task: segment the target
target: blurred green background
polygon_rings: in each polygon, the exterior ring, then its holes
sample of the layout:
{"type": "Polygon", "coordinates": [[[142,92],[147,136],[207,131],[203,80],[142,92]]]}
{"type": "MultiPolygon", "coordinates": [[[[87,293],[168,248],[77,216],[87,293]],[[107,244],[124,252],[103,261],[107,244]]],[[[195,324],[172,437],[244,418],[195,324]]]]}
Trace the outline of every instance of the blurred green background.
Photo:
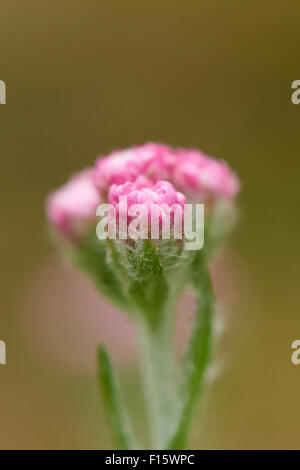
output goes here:
{"type": "Polygon", "coordinates": [[[299,63],[300,3],[295,1],[240,1],[192,0],[112,1],[93,0],[28,1],[5,0],[0,5],[0,78],[7,84],[7,105],[0,106],[1,194],[1,295],[0,338],[7,344],[7,365],[0,366],[0,448],[110,448],[112,444],[97,392],[94,346],[101,337],[112,343],[112,353],[120,371],[127,371],[124,387],[140,427],[146,427],[136,407],[138,384],[125,334],[113,342],[111,338],[119,334],[107,325],[112,318],[119,318],[115,310],[97,297],[92,286],[63,264],[48,240],[43,206],[46,193],[63,182],[73,172],[93,163],[97,155],[113,149],[151,140],[188,147],[195,146],[210,154],[226,159],[243,181],[240,203],[242,216],[218,275],[219,284],[225,283],[225,305],[230,298],[227,325],[217,354],[226,362],[225,370],[206,390],[204,405],[200,408],[191,433],[190,448],[299,448],[299,419],[300,366],[291,364],[291,342],[300,338],[299,240],[300,230],[299,207],[299,141],[300,107],[291,103],[291,82],[300,78],[299,63]]]}

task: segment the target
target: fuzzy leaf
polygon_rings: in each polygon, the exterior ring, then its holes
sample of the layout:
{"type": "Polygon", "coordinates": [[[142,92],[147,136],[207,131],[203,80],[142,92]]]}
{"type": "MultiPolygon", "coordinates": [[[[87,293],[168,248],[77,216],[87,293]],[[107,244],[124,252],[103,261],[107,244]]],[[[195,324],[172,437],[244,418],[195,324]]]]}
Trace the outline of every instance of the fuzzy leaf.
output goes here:
{"type": "Polygon", "coordinates": [[[119,384],[109,357],[104,345],[101,344],[98,351],[99,383],[103,401],[106,407],[110,420],[113,432],[117,443],[118,449],[122,450],[135,449],[137,448],[126,411],[125,411],[120,392],[119,384]]]}
{"type": "Polygon", "coordinates": [[[98,240],[93,232],[85,241],[84,245],[81,246],[73,251],[71,255],[75,264],[87,272],[92,277],[100,291],[115,302],[123,309],[128,310],[128,304],[123,291],[121,283],[111,268],[108,262],[107,242],[98,240]]]}

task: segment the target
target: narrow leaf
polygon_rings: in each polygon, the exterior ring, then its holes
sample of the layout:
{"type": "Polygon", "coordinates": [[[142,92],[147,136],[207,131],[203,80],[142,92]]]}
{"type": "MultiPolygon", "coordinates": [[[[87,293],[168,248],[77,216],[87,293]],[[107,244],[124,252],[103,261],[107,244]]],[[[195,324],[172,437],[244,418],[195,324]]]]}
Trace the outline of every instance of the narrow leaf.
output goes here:
{"type": "Polygon", "coordinates": [[[98,351],[99,383],[102,396],[111,424],[114,435],[119,450],[137,449],[136,445],[127,414],[123,404],[118,381],[108,354],[103,344],[101,344],[98,351]]]}

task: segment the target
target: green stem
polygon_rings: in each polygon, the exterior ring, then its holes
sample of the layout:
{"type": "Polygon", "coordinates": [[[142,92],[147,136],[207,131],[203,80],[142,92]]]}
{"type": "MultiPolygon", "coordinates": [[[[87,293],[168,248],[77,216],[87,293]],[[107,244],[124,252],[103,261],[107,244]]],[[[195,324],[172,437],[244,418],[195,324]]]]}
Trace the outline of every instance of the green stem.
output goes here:
{"type": "Polygon", "coordinates": [[[195,406],[201,392],[205,373],[210,358],[212,325],[212,316],[214,305],[214,296],[211,281],[205,261],[199,255],[196,259],[193,268],[194,275],[193,278],[197,299],[197,307],[194,327],[189,343],[183,366],[183,374],[179,397],[180,409],[176,426],[176,431],[169,443],[169,449],[183,449],[186,444],[187,436],[195,406]]]}
{"type": "Polygon", "coordinates": [[[173,324],[172,311],[170,308],[169,310],[162,313],[159,323],[154,327],[141,319],[138,323],[138,333],[140,341],[141,361],[141,372],[148,411],[148,416],[150,429],[151,445],[152,449],[165,449],[172,432],[172,425],[174,421],[174,417],[176,401],[174,378],[173,324]]]}

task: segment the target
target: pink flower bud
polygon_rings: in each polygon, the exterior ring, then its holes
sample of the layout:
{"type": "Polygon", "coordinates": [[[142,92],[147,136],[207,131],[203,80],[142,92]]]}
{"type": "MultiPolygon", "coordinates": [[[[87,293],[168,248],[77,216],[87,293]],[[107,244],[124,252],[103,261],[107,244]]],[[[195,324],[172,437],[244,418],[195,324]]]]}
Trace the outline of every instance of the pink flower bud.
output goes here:
{"type": "Polygon", "coordinates": [[[176,164],[173,168],[171,178],[172,183],[186,194],[206,200],[213,201],[219,198],[232,198],[236,195],[240,188],[239,180],[229,167],[226,162],[217,160],[207,156],[197,150],[185,150],[183,149],[178,152],[178,158],[176,164]]]}
{"type": "Polygon", "coordinates": [[[156,181],[164,179],[169,179],[171,168],[174,164],[176,160],[176,155],[167,145],[151,143],[147,143],[140,146],[136,146],[125,150],[115,151],[108,156],[99,158],[96,163],[95,176],[95,181],[97,186],[105,197],[110,186],[113,184],[121,185],[127,181],[133,182],[141,175],[156,181]]]}
{"type": "Polygon", "coordinates": [[[93,170],[88,169],[74,175],[65,185],[49,194],[46,201],[46,210],[48,218],[56,230],[62,235],[73,240],[77,238],[87,226],[87,222],[95,220],[96,216],[96,209],[100,202],[100,196],[98,191],[95,186],[94,181],[92,176],[93,170]]]}
{"type": "Polygon", "coordinates": [[[130,209],[135,205],[141,205],[146,211],[148,222],[151,223],[151,217],[157,216],[160,223],[168,217],[170,217],[170,223],[174,220],[175,211],[179,208],[182,214],[184,213],[184,206],[186,199],[184,195],[176,190],[172,184],[166,181],[158,181],[154,183],[142,176],[140,176],[135,183],[130,182],[120,185],[113,185],[110,189],[108,197],[108,202],[115,207],[118,219],[120,213],[126,217],[127,223],[130,223],[134,217],[131,213],[130,209]],[[124,202],[125,200],[125,209],[126,213],[124,215],[124,202]]]}
{"type": "Polygon", "coordinates": [[[128,182],[134,182],[141,175],[153,181],[165,180],[171,182],[178,190],[195,199],[212,202],[220,198],[233,198],[238,193],[240,186],[238,178],[224,161],[220,161],[206,155],[195,149],[173,149],[165,144],[147,143],[146,144],[115,152],[106,157],[97,159],[94,178],[97,186],[105,199],[111,185],[115,184],[119,185],[128,182]]]}
{"type": "Polygon", "coordinates": [[[152,203],[160,205],[165,204],[170,207],[174,204],[184,205],[185,196],[191,201],[209,203],[208,210],[216,202],[221,199],[233,199],[241,187],[238,178],[224,161],[217,160],[206,155],[195,149],[173,149],[166,145],[151,142],[127,149],[113,152],[107,157],[98,159],[94,169],[89,169],[75,175],[61,188],[51,193],[47,198],[46,207],[48,218],[59,233],[74,241],[81,237],[86,230],[90,221],[96,221],[96,209],[100,202],[108,200],[119,209],[118,202],[120,196],[128,196],[129,206],[136,204],[145,204],[149,210],[152,203]],[[183,194],[176,192],[181,190],[183,194]]]}

